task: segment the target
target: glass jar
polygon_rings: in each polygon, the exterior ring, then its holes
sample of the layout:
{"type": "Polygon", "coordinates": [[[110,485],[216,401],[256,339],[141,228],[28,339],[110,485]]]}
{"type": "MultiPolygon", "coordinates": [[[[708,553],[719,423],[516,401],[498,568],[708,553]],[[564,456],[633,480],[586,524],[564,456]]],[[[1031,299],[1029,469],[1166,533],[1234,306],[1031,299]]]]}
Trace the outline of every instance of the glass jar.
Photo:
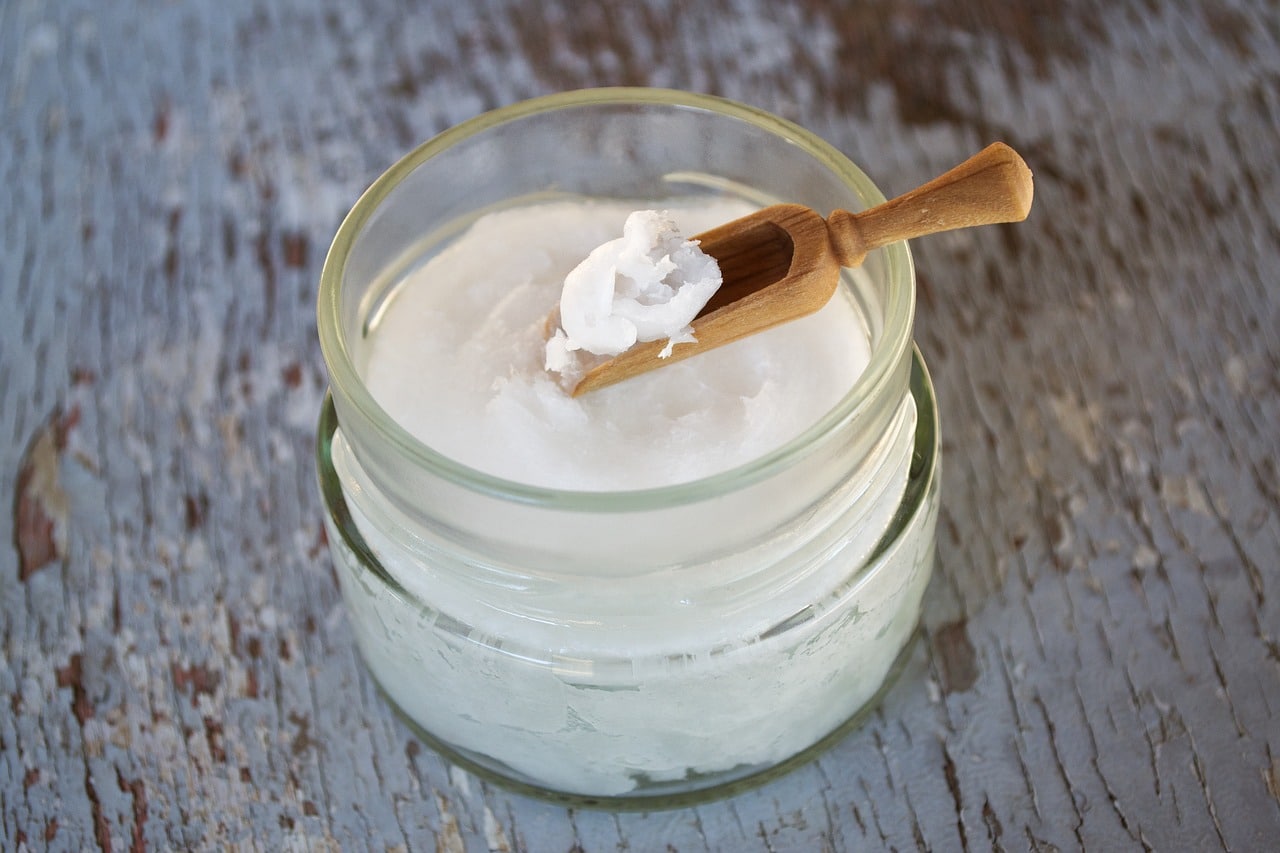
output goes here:
{"type": "Polygon", "coordinates": [[[938,429],[932,387],[911,337],[915,277],[905,243],[874,251],[859,271],[846,271],[837,298],[852,300],[870,343],[871,361],[841,402],[800,436],[760,459],[693,482],[636,491],[572,492],[512,482],[466,467],[419,442],[384,412],[361,380],[370,329],[400,280],[487,211],[554,198],[642,199],[730,195],[761,204],[785,199],[821,210],[862,209],[884,200],[872,183],[846,158],[809,132],[768,114],[721,99],[662,90],[601,88],[536,99],[482,115],[429,141],[388,170],[362,197],[339,229],[321,275],[318,328],[332,386],[320,420],[318,463],[329,541],[354,634],[369,670],[394,705],[437,749],[468,766],[543,793],[645,808],[742,783],[803,759],[839,733],[873,703],[909,648],[932,567],[938,500],[938,429]]]}

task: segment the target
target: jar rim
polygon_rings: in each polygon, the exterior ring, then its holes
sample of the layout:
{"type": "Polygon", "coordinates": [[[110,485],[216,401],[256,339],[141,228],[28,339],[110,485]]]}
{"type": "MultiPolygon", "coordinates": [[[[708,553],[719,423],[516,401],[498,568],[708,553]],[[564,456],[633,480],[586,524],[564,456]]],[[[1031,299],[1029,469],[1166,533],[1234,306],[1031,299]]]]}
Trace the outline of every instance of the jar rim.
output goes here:
{"type": "Polygon", "coordinates": [[[758,108],[715,96],[667,89],[636,87],[612,87],[575,90],[526,100],[482,114],[454,126],[416,147],[379,176],[356,202],[339,227],[321,270],[317,315],[320,344],[334,390],[409,461],[453,483],[485,495],[519,503],[586,512],[626,512],[691,503],[751,484],[777,473],[805,455],[876,400],[911,350],[915,279],[910,251],[904,241],[884,247],[887,281],[883,334],[873,343],[868,364],[842,399],[815,423],[776,449],[732,468],[690,481],[642,489],[609,491],[571,490],[515,481],[472,468],[427,445],[394,420],[374,398],[356,368],[340,319],[343,273],[355,241],[383,201],[414,169],[441,153],[491,129],[541,113],[584,107],[661,106],[713,113],[745,122],[799,147],[870,206],[883,202],[885,197],[863,171],[829,143],[800,126],[758,108]]]}

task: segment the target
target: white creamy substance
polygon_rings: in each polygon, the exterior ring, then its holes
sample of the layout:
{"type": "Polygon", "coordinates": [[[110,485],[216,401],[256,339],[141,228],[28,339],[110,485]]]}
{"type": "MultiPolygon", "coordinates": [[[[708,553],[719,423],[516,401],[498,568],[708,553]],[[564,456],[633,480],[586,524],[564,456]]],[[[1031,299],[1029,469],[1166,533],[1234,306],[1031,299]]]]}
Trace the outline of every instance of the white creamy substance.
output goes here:
{"type": "MultiPolygon", "coordinates": [[[[481,218],[459,239],[408,276],[373,328],[364,373],[370,392],[391,417],[428,446],[463,464],[510,480],[569,490],[634,490],[693,480],[741,465],[783,445],[814,424],[847,393],[871,356],[865,326],[848,299],[840,294],[817,314],[576,399],[569,397],[545,370],[546,316],[556,305],[565,277],[596,248],[618,236],[634,204],[559,202],[497,212],[481,218]]],[[[726,200],[687,206],[665,205],[684,233],[694,234],[752,211],[746,203],[726,200]]]]}
{"type": "Polygon", "coordinates": [[[578,351],[599,356],[619,355],[637,343],[668,339],[659,357],[669,357],[676,344],[696,341],[690,324],[720,286],[722,279],[718,263],[699,248],[697,241],[685,239],[668,213],[642,209],[629,214],[623,227],[623,236],[597,247],[566,276],[559,300],[559,325],[546,347],[546,370],[557,373],[570,383],[576,383],[582,371],[578,351]]]}
{"type": "MultiPolygon", "coordinates": [[[[929,502],[874,572],[860,574],[902,500],[915,432],[916,410],[909,394],[864,459],[829,491],[794,478],[763,481],[738,504],[711,501],[600,520],[634,526],[636,543],[614,558],[566,558],[566,564],[522,577],[521,557],[473,556],[444,530],[414,521],[381,496],[339,430],[333,438],[333,464],[355,526],[382,567],[410,593],[407,599],[364,571],[330,512],[326,521],[354,631],[370,670],[398,705],[430,734],[486,767],[557,790],[592,796],[620,795],[704,777],[729,778],[778,763],[814,743],[872,698],[914,629],[931,562],[936,502],[929,502]],[[767,514],[773,505],[798,508],[788,521],[752,524],[752,506],[767,514]],[[708,543],[745,529],[747,544],[725,553],[708,543]],[[672,563],[672,545],[708,555],[672,563]]],[[[399,423],[433,449],[468,466],[512,480],[564,489],[629,490],[693,480],[743,464],[784,444],[817,422],[847,393],[870,356],[866,325],[843,287],[825,309],[809,317],[574,400],[543,369],[546,318],[566,275],[597,246],[616,237],[634,204],[558,202],[490,214],[407,277],[375,323],[363,371],[373,396],[399,423]]],[[[685,233],[696,233],[750,211],[743,202],[718,201],[683,207],[665,203],[685,233]]],[[[480,497],[483,527],[510,535],[525,519],[522,507],[480,497]]]]}

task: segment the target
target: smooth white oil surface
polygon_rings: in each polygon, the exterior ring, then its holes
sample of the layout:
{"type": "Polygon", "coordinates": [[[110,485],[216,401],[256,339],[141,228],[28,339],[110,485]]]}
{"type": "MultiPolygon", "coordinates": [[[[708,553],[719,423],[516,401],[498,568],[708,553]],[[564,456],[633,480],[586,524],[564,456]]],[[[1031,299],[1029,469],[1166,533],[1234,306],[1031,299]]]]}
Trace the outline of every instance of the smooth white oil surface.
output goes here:
{"type": "Polygon", "coordinates": [[[405,279],[371,332],[364,377],[373,396],[394,420],[429,447],[465,465],[510,480],[569,490],[635,490],[694,480],[744,464],[785,444],[815,423],[847,393],[869,359],[869,344],[864,324],[843,292],[818,314],[574,400],[544,370],[545,319],[556,304],[565,276],[598,245],[618,237],[628,214],[639,206],[664,207],[688,235],[749,213],[753,208],[740,200],[689,204],[565,201],[501,211],[481,218],[465,234],[405,279]]]}

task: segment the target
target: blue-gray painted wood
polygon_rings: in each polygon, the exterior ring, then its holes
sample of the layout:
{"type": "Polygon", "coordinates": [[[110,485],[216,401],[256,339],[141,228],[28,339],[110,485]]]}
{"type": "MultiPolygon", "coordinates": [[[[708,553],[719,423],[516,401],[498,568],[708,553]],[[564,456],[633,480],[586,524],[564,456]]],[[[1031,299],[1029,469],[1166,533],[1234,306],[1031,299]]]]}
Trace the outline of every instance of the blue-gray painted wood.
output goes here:
{"type": "Polygon", "coordinates": [[[319,2],[247,0],[118,3],[9,1],[0,5],[0,713],[0,835],[5,849],[517,850],[1270,849],[1280,834],[1280,286],[1279,11],[1267,1],[1178,4],[887,0],[870,4],[642,1],[604,12],[589,4],[319,2]],[[918,337],[933,369],[944,420],[945,490],[937,574],[926,600],[923,641],[874,719],[811,764],[751,793],[693,808],[647,814],[573,810],[515,795],[450,767],[394,718],[359,663],[324,546],[310,458],[324,379],[313,314],[318,267],[341,216],[368,182],[417,142],[481,110],[559,89],[622,83],[694,88],[741,99],[805,124],[845,150],[890,192],[911,187],[996,137],[1024,151],[1037,175],[1037,208],[1028,224],[920,241],[918,337]]]}

